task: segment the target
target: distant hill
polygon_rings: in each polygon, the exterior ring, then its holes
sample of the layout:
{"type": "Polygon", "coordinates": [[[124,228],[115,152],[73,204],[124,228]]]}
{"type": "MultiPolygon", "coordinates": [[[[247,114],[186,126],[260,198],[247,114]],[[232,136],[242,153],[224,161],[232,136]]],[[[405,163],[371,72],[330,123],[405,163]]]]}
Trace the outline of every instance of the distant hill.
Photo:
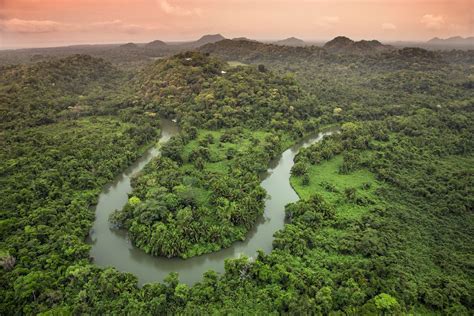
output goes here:
{"type": "Polygon", "coordinates": [[[72,55],[61,59],[52,58],[51,60],[24,65],[0,66],[0,85],[7,93],[3,93],[1,100],[2,115],[0,122],[11,128],[18,125],[18,117],[28,113],[28,123],[32,126],[41,125],[55,120],[56,116],[65,115],[72,111],[84,113],[95,108],[97,97],[97,89],[102,92],[101,99],[113,90],[114,98],[118,97],[116,91],[121,79],[122,73],[110,63],[102,59],[84,55],[72,55]],[[48,119],[41,119],[47,115],[48,119]]]}
{"type": "Polygon", "coordinates": [[[265,61],[286,58],[284,59],[299,58],[313,58],[324,54],[324,50],[318,47],[294,47],[271,44],[267,44],[250,40],[231,40],[227,39],[214,43],[205,45],[199,48],[199,51],[217,56],[226,60],[237,60],[245,62],[261,62],[265,61]]]}
{"type": "Polygon", "coordinates": [[[138,45],[134,43],[130,43],[132,42],[128,43],[118,46],[121,48],[132,49],[138,48],[138,45]]]}
{"type": "MultiPolygon", "coordinates": [[[[378,67],[384,67],[384,69],[403,69],[415,64],[433,67],[437,67],[442,64],[446,64],[446,56],[440,51],[429,50],[417,47],[409,47],[397,49],[389,45],[384,45],[377,41],[353,41],[347,38],[339,38],[338,40],[329,42],[325,48],[314,46],[296,47],[286,46],[243,40],[225,40],[210,44],[205,45],[197,49],[198,51],[209,54],[228,61],[237,61],[249,64],[269,64],[276,61],[279,63],[283,62],[287,63],[304,61],[304,62],[320,60],[321,62],[339,60],[338,54],[342,54],[347,57],[346,60],[361,60],[360,56],[368,56],[375,57],[371,60],[377,63],[378,67]]],[[[449,58],[458,62],[472,63],[472,53],[459,51],[454,54],[452,52],[449,58]]]]}
{"type": "Polygon", "coordinates": [[[301,46],[306,46],[306,43],[302,40],[294,37],[290,37],[290,38],[285,39],[274,42],[274,44],[279,45],[288,46],[292,46],[296,47],[301,46]]]}
{"type": "Polygon", "coordinates": [[[465,38],[458,36],[454,37],[452,37],[444,39],[443,39],[436,37],[428,41],[427,44],[436,45],[472,45],[474,48],[474,37],[467,37],[465,38]]]}
{"type": "Polygon", "coordinates": [[[250,39],[246,37],[238,37],[231,39],[234,41],[246,41],[255,42],[259,43],[258,42],[257,40],[250,39]]]}
{"type": "Polygon", "coordinates": [[[52,58],[51,60],[43,61],[28,65],[19,65],[0,67],[0,82],[4,85],[10,84],[16,85],[23,91],[30,89],[32,94],[38,94],[43,97],[46,89],[51,96],[53,91],[59,95],[78,94],[86,93],[86,89],[98,84],[100,80],[107,82],[117,77],[118,71],[112,64],[100,58],[95,58],[88,55],[75,54],[61,59],[52,58]]]}
{"type": "Polygon", "coordinates": [[[162,48],[168,46],[166,43],[160,40],[155,40],[151,42],[150,42],[145,45],[146,48],[162,48]]]}
{"type": "Polygon", "coordinates": [[[380,42],[376,40],[369,40],[371,41],[364,40],[358,41],[354,41],[344,36],[338,36],[324,45],[323,48],[330,52],[336,53],[355,54],[366,54],[382,52],[394,49],[389,45],[385,45],[380,42]]]}
{"type": "Polygon", "coordinates": [[[334,51],[338,51],[347,49],[353,45],[354,41],[344,36],[339,36],[326,43],[323,47],[328,50],[334,51]]]}
{"type": "Polygon", "coordinates": [[[421,62],[428,63],[426,62],[433,63],[438,63],[442,62],[442,59],[440,53],[436,51],[430,51],[422,48],[416,47],[406,47],[401,49],[391,51],[384,55],[385,61],[392,60],[397,60],[396,65],[400,66],[406,63],[421,62]]]}
{"type": "Polygon", "coordinates": [[[192,45],[196,47],[199,47],[207,44],[214,43],[218,42],[225,39],[221,34],[214,34],[210,35],[205,35],[201,37],[201,38],[194,42],[192,42],[192,45]]]}

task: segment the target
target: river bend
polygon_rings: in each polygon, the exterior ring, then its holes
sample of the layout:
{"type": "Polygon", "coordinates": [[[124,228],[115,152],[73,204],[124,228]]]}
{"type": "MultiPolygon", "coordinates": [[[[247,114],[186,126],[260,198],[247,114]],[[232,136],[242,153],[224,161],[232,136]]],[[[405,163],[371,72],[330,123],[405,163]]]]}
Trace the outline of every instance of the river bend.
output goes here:
{"type": "MultiPolygon", "coordinates": [[[[111,228],[108,218],[114,210],[123,208],[128,200],[128,196],[132,191],[130,179],[141,171],[148,162],[159,154],[159,150],[155,147],[148,149],[143,156],[105,187],[99,196],[98,203],[95,208],[96,218],[88,240],[92,246],[90,255],[94,258],[94,264],[105,267],[112,266],[123,272],[129,272],[137,276],[140,284],[162,281],[171,272],[178,272],[181,282],[191,285],[201,280],[203,273],[209,270],[224,272],[224,259],[235,258],[243,255],[254,257],[259,249],[269,253],[272,249],[273,234],[277,231],[283,229],[285,222],[285,205],[298,200],[298,196],[289,183],[290,171],[294,163],[294,159],[300,148],[309,146],[332,132],[326,132],[305,139],[282,153],[280,157],[271,162],[270,166],[261,184],[269,196],[266,201],[264,213],[248,234],[246,240],[233,243],[231,247],[212,253],[186,259],[157,257],[152,256],[133,246],[127,236],[126,231],[111,228]]],[[[161,127],[162,133],[159,143],[164,143],[179,132],[178,125],[168,120],[161,120],[161,127]]]]}

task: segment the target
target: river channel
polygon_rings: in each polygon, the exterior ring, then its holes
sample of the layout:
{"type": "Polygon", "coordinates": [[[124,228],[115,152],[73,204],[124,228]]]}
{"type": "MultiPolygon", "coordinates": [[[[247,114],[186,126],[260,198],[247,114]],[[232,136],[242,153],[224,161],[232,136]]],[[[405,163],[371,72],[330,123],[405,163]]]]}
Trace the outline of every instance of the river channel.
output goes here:
{"type": "MultiPolygon", "coordinates": [[[[267,191],[268,197],[265,204],[264,214],[249,233],[245,241],[236,242],[230,247],[216,252],[187,259],[156,257],[152,256],[133,246],[127,236],[126,231],[111,228],[108,218],[114,210],[123,208],[128,199],[128,194],[132,192],[130,179],[139,173],[150,160],[159,155],[159,149],[155,146],[147,150],[143,156],[121,174],[111,183],[105,186],[99,197],[95,210],[96,218],[88,240],[92,246],[91,255],[98,266],[108,267],[112,266],[123,272],[130,272],[137,276],[140,284],[161,281],[171,272],[178,272],[181,282],[191,285],[201,280],[203,273],[209,270],[223,273],[225,259],[238,257],[242,255],[249,257],[254,257],[259,249],[269,253],[272,249],[273,234],[277,231],[283,229],[285,222],[285,205],[298,200],[298,196],[289,183],[290,171],[294,163],[294,158],[300,149],[321,140],[326,135],[332,132],[325,132],[305,139],[282,153],[280,157],[272,161],[266,174],[262,176],[261,186],[267,191]]],[[[161,120],[161,127],[162,132],[159,143],[164,143],[179,132],[177,124],[169,120],[161,120]]]]}

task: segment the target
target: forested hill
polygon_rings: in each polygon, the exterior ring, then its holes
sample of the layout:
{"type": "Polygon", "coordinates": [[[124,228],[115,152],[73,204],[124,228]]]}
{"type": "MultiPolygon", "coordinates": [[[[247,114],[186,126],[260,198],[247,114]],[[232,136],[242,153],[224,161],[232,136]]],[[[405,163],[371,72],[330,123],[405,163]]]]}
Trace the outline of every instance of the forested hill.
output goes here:
{"type": "Polygon", "coordinates": [[[103,60],[86,55],[74,55],[66,58],[26,65],[5,66],[0,69],[0,110],[1,124],[6,128],[15,128],[27,125],[39,125],[56,120],[60,116],[66,116],[77,115],[96,110],[98,99],[116,98],[118,94],[112,90],[118,90],[119,84],[125,75],[110,63],[103,60]],[[114,97],[110,95],[113,91],[114,97]]]}
{"type": "MultiPolygon", "coordinates": [[[[396,48],[388,45],[384,45],[377,41],[354,41],[345,37],[338,37],[326,43],[323,47],[313,46],[297,47],[283,46],[246,40],[232,40],[228,39],[202,46],[197,50],[230,61],[239,61],[248,63],[275,62],[279,64],[287,62],[303,62],[313,64],[318,61],[326,63],[352,63],[356,64],[367,63],[382,65],[389,65],[399,68],[405,67],[407,63],[426,62],[448,62],[473,64],[474,56],[474,51],[463,51],[459,50],[447,51],[431,51],[421,48],[414,47],[396,48]]],[[[286,66],[291,67],[291,63],[286,66]]]]}
{"type": "Polygon", "coordinates": [[[204,45],[198,49],[200,52],[209,53],[215,56],[229,60],[240,60],[248,62],[253,62],[265,59],[274,59],[281,58],[285,59],[292,58],[300,58],[311,59],[325,54],[325,51],[321,48],[315,46],[303,47],[296,47],[284,46],[273,44],[265,44],[260,42],[245,40],[231,40],[227,39],[215,43],[204,45]]]}
{"type": "Polygon", "coordinates": [[[368,41],[367,40],[355,41],[343,36],[339,36],[328,42],[323,46],[326,50],[334,53],[353,54],[375,54],[380,52],[393,50],[394,48],[388,45],[384,45],[380,42],[376,40],[372,40],[368,41]]]}
{"type": "Polygon", "coordinates": [[[144,70],[139,76],[138,82],[139,92],[146,103],[146,109],[156,111],[168,116],[175,116],[194,126],[198,124],[212,128],[229,127],[241,125],[260,127],[269,126],[274,117],[286,117],[286,124],[299,115],[298,109],[294,106],[301,93],[294,79],[290,76],[278,76],[264,67],[231,67],[226,63],[201,53],[189,52],[180,54],[168,59],[158,61],[144,70]]]}
{"type": "Polygon", "coordinates": [[[184,53],[121,70],[101,59],[80,55],[38,63],[4,67],[0,73],[1,122],[0,139],[0,315],[76,315],[129,314],[207,314],[436,315],[471,315],[474,309],[473,238],[473,156],[474,52],[431,52],[413,47],[374,54],[338,54],[316,47],[288,47],[245,41],[225,40],[202,47],[199,52],[184,53]],[[161,148],[161,152],[132,183],[135,189],[126,207],[111,218],[128,231],[135,245],[153,255],[189,257],[215,251],[241,240],[261,215],[265,197],[258,174],[268,169],[268,162],[306,134],[338,124],[341,132],[299,152],[290,181],[302,200],[287,207],[287,224],[273,236],[273,251],[226,261],[222,275],[209,270],[195,286],[179,283],[179,275],[171,274],[163,282],[138,286],[136,276],[93,264],[86,239],[94,221],[93,205],[104,185],[141,156],[145,149],[157,142],[160,115],[176,118],[182,131],[161,148]]]}
{"type": "Polygon", "coordinates": [[[368,41],[354,41],[346,37],[339,36],[327,43],[321,48],[316,46],[296,47],[289,45],[266,44],[260,42],[245,40],[223,40],[218,42],[205,45],[199,48],[199,51],[212,54],[228,60],[241,60],[249,62],[254,62],[258,60],[273,60],[277,59],[290,60],[301,58],[308,60],[317,58],[326,57],[331,60],[335,55],[356,56],[371,56],[394,51],[395,49],[388,45],[384,45],[376,40],[368,41]]]}

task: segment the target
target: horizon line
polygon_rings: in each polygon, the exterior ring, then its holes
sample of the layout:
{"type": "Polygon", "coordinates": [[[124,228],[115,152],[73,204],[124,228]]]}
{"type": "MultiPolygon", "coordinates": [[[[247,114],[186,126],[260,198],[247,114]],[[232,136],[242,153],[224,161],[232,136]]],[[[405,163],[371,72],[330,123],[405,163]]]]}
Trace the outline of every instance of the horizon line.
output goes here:
{"type": "Polygon", "coordinates": [[[129,41],[91,42],[83,42],[55,43],[53,42],[49,44],[47,43],[28,46],[29,44],[18,46],[0,47],[0,51],[9,50],[34,49],[59,48],[64,47],[83,46],[118,45],[130,43],[139,44],[146,44],[156,40],[160,40],[168,44],[172,44],[189,43],[194,42],[207,35],[220,35],[227,39],[246,38],[246,39],[259,41],[263,43],[273,42],[293,38],[300,39],[308,43],[324,43],[330,41],[335,38],[343,36],[357,41],[362,40],[377,40],[383,43],[421,43],[425,44],[429,41],[437,38],[443,40],[456,37],[460,37],[464,39],[470,38],[474,36],[451,36],[446,38],[435,36],[428,39],[412,39],[408,40],[400,39],[394,39],[390,40],[386,39],[380,39],[372,38],[374,39],[359,38],[357,37],[353,38],[343,35],[339,35],[331,38],[319,39],[316,38],[310,39],[293,35],[288,37],[270,38],[250,38],[245,36],[227,37],[223,36],[221,33],[203,34],[200,38],[186,39],[182,39],[162,40],[158,38],[152,39],[148,41],[141,41],[137,42],[129,41]]]}

